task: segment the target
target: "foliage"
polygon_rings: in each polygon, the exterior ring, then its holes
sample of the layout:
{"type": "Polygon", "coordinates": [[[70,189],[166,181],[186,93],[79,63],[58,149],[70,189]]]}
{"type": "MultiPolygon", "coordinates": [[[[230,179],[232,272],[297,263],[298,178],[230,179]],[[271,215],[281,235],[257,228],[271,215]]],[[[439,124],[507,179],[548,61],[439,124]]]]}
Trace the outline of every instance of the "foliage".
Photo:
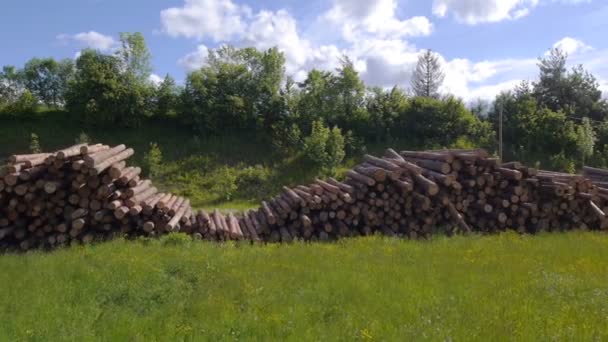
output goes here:
{"type": "Polygon", "coordinates": [[[83,120],[89,123],[103,125],[118,124],[122,126],[139,126],[143,119],[151,114],[151,99],[153,92],[153,86],[148,82],[149,70],[149,54],[142,36],[138,33],[130,34],[123,33],[121,37],[122,48],[114,55],[105,55],[98,51],[90,50],[83,51],[77,60],[74,80],[70,82],[66,96],[66,108],[76,115],[83,115],[83,120]]]}
{"type": "Polygon", "coordinates": [[[335,126],[331,129],[327,127],[320,121],[313,122],[312,131],[310,135],[304,139],[304,153],[307,158],[325,172],[332,173],[345,157],[344,146],[345,148],[345,141],[340,129],[335,126]]]}
{"type": "Polygon", "coordinates": [[[22,71],[25,85],[25,87],[43,103],[48,106],[61,107],[65,102],[65,96],[70,82],[74,74],[74,61],[67,59],[61,61],[57,61],[51,58],[40,59],[38,58],[33,58],[26,63],[22,71]]]}
{"type": "Polygon", "coordinates": [[[212,184],[211,191],[218,195],[221,200],[230,201],[233,197],[238,188],[237,181],[237,173],[234,169],[227,166],[223,166],[216,171],[215,182],[212,184]]]}
{"type": "Polygon", "coordinates": [[[85,132],[81,132],[75,140],[75,143],[78,144],[82,144],[84,143],[89,144],[91,143],[91,139],[85,132]]]}
{"type": "Polygon", "coordinates": [[[563,151],[562,151],[557,154],[550,157],[551,167],[557,170],[562,170],[569,173],[576,173],[576,161],[571,158],[567,157],[563,151]]]}
{"type": "Polygon", "coordinates": [[[427,50],[422,54],[420,55],[412,77],[411,85],[413,92],[416,96],[438,98],[439,96],[439,89],[444,80],[445,76],[440,63],[439,58],[432,50],[427,50]]]}
{"type": "Polygon", "coordinates": [[[0,103],[5,105],[10,104],[16,101],[19,97],[24,88],[23,85],[23,75],[13,66],[7,65],[3,67],[1,72],[0,70],[0,103]]]}
{"type": "Polygon", "coordinates": [[[154,177],[158,175],[161,164],[163,159],[162,152],[160,148],[157,143],[151,142],[148,150],[144,155],[143,160],[144,170],[143,168],[144,173],[150,177],[154,177]]]}
{"type": "Polygon", "coordinates": [[[179,101],[179,90],[174,80],[168,73],[164,79],[157,88],[155,92],[155,106],[154,115],[158,117],[168,117],[172,118],[177,116],[177,109],[179,101]]]}
{"type": "Polygon", "coordinates": [[[252,48],[238,49],[228,46],[224,46],[218,49],[210,51],[207,65],[189,74],[181,98],[182,109],[179,114],[183,122],[193,125],[201,132],[216,134],[223,129],[255,129],[259,127],[269,128],[281,118],[282,114],[281,102],[279,92],[281,82],[284,78],[284,68],[285,56],[275,48],[262,52],[252,48]]]}
{"type": "Polygon", "coordinates": [[[238,173],[236,183],[240,197],[254,199],[263,198],[271,194],[270,183],[272,175],[271,169],[258,164],[254,166],[241,167],[238,173]]]}
{"type": "Polygon", "coordinates": [[[461,101],[452,97],[442,100],[425,97],[416,97],[410,100],[409,105],[405,107],[399,118],[399,122],[394,128],[394,136],[405,136],[417,147],[447,146],[453,143],[461,136],[472,135],[478,121],[465,107],[461,101]]]}
{"type": "Polygon", "coordinates": [[[577,149],[583,163],[594,154],[594,149],[597,138],[594,130],[589,119],[587,118],[583,118],[582,123],[576,127],[576,136],[577,149]]]}
{"type": "Polygon", "coordinates": [[[10,114],[17,115],[23,115],[30,114],[35,112],[38,106],[37,100],[30,91],[26,89],[21,92],[17,99],[13,102],[8,104],[4,109],[5,112],[10,114]]]}
{"type": "Polygon", "coordinates": [[[30,138],[29,149],[30,153],[41,153],[42,151],[40,144],[38,135],[34,133],[32,133],[30,134],[30,138]]]}

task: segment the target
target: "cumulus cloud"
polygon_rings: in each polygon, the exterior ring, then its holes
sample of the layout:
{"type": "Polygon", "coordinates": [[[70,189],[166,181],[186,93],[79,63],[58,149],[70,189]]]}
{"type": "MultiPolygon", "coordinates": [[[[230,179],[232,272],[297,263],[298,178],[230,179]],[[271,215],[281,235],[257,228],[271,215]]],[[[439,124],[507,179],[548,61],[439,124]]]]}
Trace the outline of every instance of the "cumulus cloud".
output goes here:
{"type": "Polygon", "coordinates": [[[109,51],[117,47],[117,41],[113,37],[99,33],[95,31],[90,31],[88,32],[83,32],[75,34],[61,34],[56,37],[61,43],[67,44],[73,42],[86,47],[96,49],[103,51],[109,51]]]}
{"type": "Polygon", "coordinates": [[[151,83],[156,86],[160,85],[163,81],[163,78],[160,76],[156,74],[152,73],[153,74],[150,74],[149,78],[148,78],[151,83]]]}
{"type": "Polygon", "coordinates": [[[433,27],[432,23],[425,16],[417,16],[406,19],[402,19],[398,18],[396,13],[397,7],[397,0],[333,0],[333,6],[327,12],[322,15],[320,19],[325,20],[334,25],[340,27],[343,36],[346,40],[353,41],[359,39],[361,35],[368,34],[374,35],[377,38],[389,38],[415,36],[426,36],[431,34],[433,27]]]}
{"type": "Polygon", "coordinates": [[[178,64],[180,65],[189,71],[192,71],[200,68],[205,65],[208,57],[209,49],[204,45],[199,45],[196,50],[186,55],[178,60],[178,64]]]}
{"type": "Polygon", "coordinates": [[[455,17],[457,21],[471,25],[498,22],[505,20],[515,20],[526,16],[536,7],[541,4],[545,4],[557,2],[567,4],[577,4],[590,2],[592,0],[433,0],[433,14],[439,17],[445,17],[450,13],[455,17]]]}
{"type": "MultiPolygon", "coordinates": [[[[328,34],[332,31],[329,25],[339,28],[340,36],[324,39],[304,34],[299,30],[298,21],[285,9],[274,11],[264,10],[254,13],[246,7],[227,0],[186,0],[185,5],[176,12],[169,9],[162,12],[173,18],[189,13],[190,19],[198,28],[199,20],[193,18],[197,12],[193,9],[204,5],[214,9],[220,8],[220,16],[231,17],[235,29],[227,33],[222,26],[216,33],[211,23],[206,23],[203,30],[178,26],[171,28],[163,23],[166,34],[174,36],[182,36],[197,40],[208,38],[237,46],[252,46],[262,50],[276,46],[286,55],[286,71],[298,81],[304,80],[309,70],[313,68],[332,71],[339,67],[340,59],[344,54],[350,57],[361,77],[368,85],[389,88],[395,85],[409,88],[412,71],[422,50],[410,41],[408,37],[432,34],[432,25],[424,16],[405,19],[397,17],[397,2],[393,0],[334,0],[328,10],[319,15],[314,25],[324,27],[328,34]]],[[[536,56],[518,59],[507,58],[475,61],[464,58],[447,59],[439,54],[446,76],[441,91],[453,94],[468,101],[478,98],[491,99],[500,91],[510,89],[522,80],[532,80],[538,75],[536,56]]],[[[543,0],[502,0],[498,1],[456,0],[435,0],[436,15],[446,15],[458,9],[462,19],[470,23],[520,17],[543,0]],[[436,4],[445,4],[445,9],[441,8],[436,4]]],[[[591,71],[606,69],[604,61],[608,54],[592,49],[581,41],[569,36],[554,44],[573,54],[571,62],[582,62],[586,65],[595,66],[591,71]]],[[[199,45],[196,49],[179,59],[178,63],[189,71],[197,69],[206,64],[209,49],[207,45],[199,45]]],[[[608,90],[608,83],[600,80],[603,90],[608,90]]],[[[608,75],[608,69],[602,73],[608,75]]]]}
{"type": "Polygon", "coordinates": [[[571,37],[565,37],[560,40],[553,45],[554,48],[558,48],[565,52],[569,55],[574,55],[580,53],[587,52],[593,50],[593,48],[582,41],[571,37]]]}
{"type": "Polygon", "coordinates": [[[301,65],[305,65],[311,57],[311,43],[307,40],[301,38],[297,31],[296,20],[286,10],[280,10],[276,12],[266,11],[262,11],[255,15],[242,39],[242,45],[250,46],[254,46],[260,49],[268,49],[276,46],[285,53],[287,62],[287,71],[291,73],[297,72],[301,65]]]}
{"type": "Polygon", "coordinates": [[[175,37],[195,38],[201,40],[206,38],[210,38],[216,41],[228,40],[243,33],[246,27],[244,19],[251,15],[251,10],[248,6],[236,4],[229,0],[185,0],[184,6],[180,7],[173,7],[161,11],[161,22],[163,31],[169,35],[175,37]]]}

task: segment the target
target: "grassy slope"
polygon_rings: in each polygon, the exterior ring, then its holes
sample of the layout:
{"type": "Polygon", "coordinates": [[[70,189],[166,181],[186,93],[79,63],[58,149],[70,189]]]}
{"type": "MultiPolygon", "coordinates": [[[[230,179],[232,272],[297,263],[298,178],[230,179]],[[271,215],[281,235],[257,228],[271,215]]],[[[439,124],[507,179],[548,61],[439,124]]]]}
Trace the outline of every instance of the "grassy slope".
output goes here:
{"type": "MultiPolygon", "coordinates": [[[[296,156],[289,158],[281,158],[268,143],[261,142],[257,137],[234,133],[216,137],[197,137],[187,128],[173,122],[151,121],[136,129],[87,127],[67,118],[65,113],[44,112],[26,118],[0,117],[0,159],[11,154],[28,152],[30,133],[38,134],[42,150],[55,150],[73,144],[81,132],[85,133],[95,142],[101,142],[112,145],[125,144],[135,149],[136,155],[129,161],[141,165],[144,153],[148,150],[150,142],[157,142],[165,159],[159,176],[154,179],[155,185],[159,188],[189,197],[196,208],[242,209],[256,207],[262,199],[269,197],[280,190],[281,186],[307,183],[316,177],[318,171],[296,156]],[[221,173],[222,168],[228,166],[234,171],[245,167],[259,165],[269,171],[269,176],[256,189],[255,193],[238,192],[229,200],[221,196],[225,191],[213,189],[213,185],[225,178],[221,173]]],[[[386,146],[382,144],[370,146],[370,152],[380,153],[386,146]]],[[[344,169],[355,162],[350,160],[345,162],[344,169]]],[[[396,144],[396,148],[404,147],[396,144]]]]}
{"type": "Polygon", "coordinates": [[[257,141],[256,137],[233,134],[217,137],[197,137],[187,128],[171,122],[151,121],[136,129],[87,127],[68,119],[63,113],[41,113],[36,116],[27,118],[0,117],[0,158],[16,153],[27,153],[31,133],[38,134],[42,150],[53,150],[73,144],[80,133],[85,132],[95,142],[102,142],[108,144],[125,144],[136,149],[136,155],[131,159],[132,163],[141,164],[144,153],[148,150],[150,142],[157,142],[163,152],[164,164],[161,176],[155,179],[155,184],[163,190],[167,190],[191,197],[194,206],[205,208],[220,208],[243,209],[255,206],[264,195],[279,189],[281,184],[293,184],[308,181],[316,175],[316,171],[309,168],[300,160],[281,160],[268,145],[257,141]],[[211,192],[211,187],[215,180],[217,170],[223,166],[229,166],[235,169],[254,165],[261,165],[272,171],[271,179],[264,185],[266,190],[258,195],[238,195],[228,201],[211,192]]]}
{"type": "Polygon", "coordinates": [[[136,242],[115,241],[104,245],[71,248],[48,254],[0,255],[0,340],[142,340],[308,340],[352,340],[356,339],[485,341],[492,340],[608,340],[608,236],[604,234],[574,232],[572,233],[522,237],[512,234],[487,237],[476,236],[434,239],[430,243],[376,238],[351,240],[338,243],[253,246],[187,242],[179,236],[171,236],[160,241],[136,242]]]}

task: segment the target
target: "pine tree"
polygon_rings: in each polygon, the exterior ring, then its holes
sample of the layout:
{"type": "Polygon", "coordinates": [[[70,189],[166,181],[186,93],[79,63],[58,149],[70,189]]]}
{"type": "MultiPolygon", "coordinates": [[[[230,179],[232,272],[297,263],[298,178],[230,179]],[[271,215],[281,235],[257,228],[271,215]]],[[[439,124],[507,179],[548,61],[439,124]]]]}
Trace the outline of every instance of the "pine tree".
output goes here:
{"type": "Polygon", "coordinates": [[[413,92],[416,96],[436,98],[440,96],[438,91],[444,80],[445,75],[441,67],[438,56],[430,50],[428,50],[420,56],[413,74],[411,84],[413,92]]]}

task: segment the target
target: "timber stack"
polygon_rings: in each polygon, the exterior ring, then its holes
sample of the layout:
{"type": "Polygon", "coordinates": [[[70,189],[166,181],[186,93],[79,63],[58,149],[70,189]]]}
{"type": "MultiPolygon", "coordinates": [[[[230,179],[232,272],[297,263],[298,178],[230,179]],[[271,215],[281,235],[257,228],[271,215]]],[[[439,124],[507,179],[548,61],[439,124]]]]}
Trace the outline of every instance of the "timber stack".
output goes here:
{"type": "Polygon", "coordinates": [[[141,168],[127,166],[126,160],[134,154],[134,150],[122,145],[112,147],[100,144],[95,145],[79,144],[56,152],[10,156],[7,165],[0,170],[0,248],[15,247],[25,250],[39,247],[51,248],[74,241],[87,242],[109,238],[116,233],[133,234],[146,233],[153,236],[158,230],[170,231],[182,228],[186,231],[193,221],[189,200],[173,195],[160,193],[150,180],[140,179],[141,168]]]}
{"type": "Polygon", "coordinates": [[[51,248],[73,242],[87,242],[103,240],[118,234],[132,236],[155,236],[178,231],[190,234],[196,238],[216,241],[243,240],[266,242],[327,241],[346,237],[376,234],[414,238],[426,238],[438,233],[453,234],[473,232],[490,233],[512,229],[525,233],[583,228],[592,229],[608,229],[608,170],[585,168],[582,176],[527,168],[517,162],[501,163],[482,149],[463,150],[395,151],[389,148],[382,157],[364,155],[362,163],[346,173],[344,181],[333,178],[315,180],[311,184],[286,187],[276,196],[261,203],[258,209],[239,214],[193,210],[188,199],[159,191],[150,180],[140,179],[141,169],[126,164],[135,151],[125,146],[97,145],[76,145],[54,153],[11,156],[0,172],[0,249],[51,248]]]}

